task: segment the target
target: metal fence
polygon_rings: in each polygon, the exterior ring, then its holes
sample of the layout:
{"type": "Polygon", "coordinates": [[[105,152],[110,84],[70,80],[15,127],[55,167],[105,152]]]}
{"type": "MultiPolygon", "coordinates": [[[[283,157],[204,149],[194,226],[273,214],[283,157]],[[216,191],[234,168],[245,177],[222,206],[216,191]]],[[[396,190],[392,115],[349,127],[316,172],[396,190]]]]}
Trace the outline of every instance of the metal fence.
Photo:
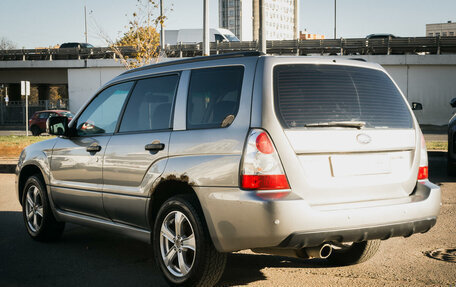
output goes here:
{"type": "MultiPolygon", "coordinates": [[[[7,126],[14,126],[25,125],[26,121],[26,106],[25,101],[11,101],[6,105],[3,101],[0,105],[0,125],[7,126]]],[[[55,101],[44,100],[29,104],[29,119],[37,111],[43,110],[54,109],[68,109],[68,100],[67,99],[63,100],[55,101]]]]}
{"type": "MultiPolygon", "coordinates": [[[[456,53],[456,36],[442,37],[438,37],[404,37],[394,38],[372,39],[361,38],[310,40],[295,40],[267,41],[267,52],[273,54],[290,54],[297,55],[320,54],[355,55],[378,54],[405,54],[426,53],[431,54],[452,53],[456,53]]],[[[43,49],[0,50],[0,61],[55,60],[117,58],[115,53],[110,47],[100,47],[98,48],[79,48],[43,49]]],[[[254,41],[244,41],[240,42],[214,42],[210,43],[211,54],[217,54],[241,51],[254,51],[258,50],[258,43],[254,41]]],[[[165,50],[168,57],[188,57],[197,56],[202,54],[202,43],[190,44],[166,45],[165,50]]],[[[134,56],[136,52],[133,47],[121,47],[122,54],[129,57],[134,56]]]]}

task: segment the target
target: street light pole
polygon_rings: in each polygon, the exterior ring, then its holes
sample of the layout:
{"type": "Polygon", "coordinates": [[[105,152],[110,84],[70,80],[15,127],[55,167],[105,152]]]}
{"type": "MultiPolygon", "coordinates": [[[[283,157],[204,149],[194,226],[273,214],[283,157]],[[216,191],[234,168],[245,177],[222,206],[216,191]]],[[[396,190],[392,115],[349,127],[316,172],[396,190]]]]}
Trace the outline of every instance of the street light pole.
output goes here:
{"type": "Polygon", "coordinates": [[[87,26],[87,20],[86,5],[84,5],[84,14],[85,30],[85,43],[88,43],[88,34],[87,29],[88,31],[87,26]]]}
{"type": "Polygon", "coordinates": [[[264,0],[259,0],[259,49],[262,53],[266,54],[267,50],[266,44],[265,19],[265,11],[264,0]]]}
{"type": "Polygon", "coordinates": [[[336,18],[337,20],[336,15],[337,15],[336,10],[336,1],[338,0],[334,0],[334,38],[335,40],[337,36],[336,31],[336,18]]]}
{"type": "Polygon", "coordinates": [[[204,9],[203,22],[203,56],[208,56],[210,55],[209,38],[209,2],[208,0],[204,0],[204,5],[203,11],[204,9]]]}
{"type": "Polygon", "coordinates": [[[160,0],[160,18],[161,32],[160,44],[161,50],[164,50],[165,44],[165,35],[163,21],[163,0],[160,0]]]}

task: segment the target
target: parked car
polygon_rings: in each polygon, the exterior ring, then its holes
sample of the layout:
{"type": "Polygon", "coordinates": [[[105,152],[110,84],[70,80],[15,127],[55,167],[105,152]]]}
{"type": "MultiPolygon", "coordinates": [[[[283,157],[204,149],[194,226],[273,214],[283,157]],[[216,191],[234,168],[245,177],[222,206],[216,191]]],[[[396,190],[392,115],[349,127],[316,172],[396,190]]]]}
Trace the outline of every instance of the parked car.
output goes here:
{"type": "Polygon", "coordinates": [[[385,39],[392,38],[396,38],[398,37],[392,34],[382,33],[379,34],[370,34],[366,36],[366,39],[385,39]]]}
{"type": "Polygon", "coordinates": [[[45,241],[58,238],[63,231],[65,222],[84,224],[122,233],[153,244],[155,259],[166,280],[173,286],[213,286],[223,273],[227,253],[245,249],[300,258],[325,258],[328,263],[343,265],[360,263],[374,256],[382,240],[426,232],[435,224],[440,207],[441,189],[428,180],[427,152],[422,132],[405,98],[387,72],[378,64],[346,59],[266,56],[255,51],[165,62],[127,71],[107,83],[81,110],[69,124],[66,117],[48,118],[49,133],[60,136],[28,146],[20,156],[16,171],[18,197],[22,205],[24,222],[28,233],[34,240],[45,241]]]}
{"type": "MultiPolygon", "coordinates": [[[[448,175],[452,176],[456,176],[456,152],[455,148],[456,132],[456,114],[454,114],[451,118],[449,122],[448,129],[448,142],[447,163],[447,169],[448,175]]],[[[453,98],[450,102],[451,107],[456,108],[456,98],[453,98]]]]}
{"type": "Polygon", "coordinates": [[[94,46],[88,43],[70,42],[66,43],[61,44],[59,48],[94,48],[94,46]]]}
{"type": "Polygon", "coordinates": [[[42,133],[46,131],[46,122],[49,117],[56,116],[61,116],[66,117],[70,120],[72,119],[74,115],[69,111],[65,110],[42,110],[44,111],[39,111],[35,112],[31,118],[29,120],[29,127],[31,131],[34,136],[38,136],[42,133]]]}

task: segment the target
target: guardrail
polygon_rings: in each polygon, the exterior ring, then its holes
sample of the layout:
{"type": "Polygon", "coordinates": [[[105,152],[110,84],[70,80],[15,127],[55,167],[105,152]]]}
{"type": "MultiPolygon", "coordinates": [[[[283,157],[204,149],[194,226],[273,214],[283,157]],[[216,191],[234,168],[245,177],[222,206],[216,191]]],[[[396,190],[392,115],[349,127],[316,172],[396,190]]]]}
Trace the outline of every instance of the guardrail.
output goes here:
{"type": "MultiPolygon", "coordinates": [[[[361,38],[310,40],[295,40],[267,41],[267,52],[273,54],[290,54],[297,55],[320,54],[347,55],[390,54],[408,54],[425,53],[429,54],[456,53],[456,37],[409,37],[374,39],[361,38]]],[[[0,50],[0,61],[57,60],[65,60],[74,59],[78,60],[87,59],[96,59],[117,58],[115,53],[110,47],[102,47],[98,48],[78,48],[42,49],[0,50]]],[[[210,43],[211,54],[218,54],[241,51],[254,51],[258,50],[258,44],[254,41],[244,41],[240,42],[214,42],[210,43]]],[[[202,54],[202,43],[190,44],[166,45],[165,50],[168,57],[188,57],[197,56],[202,54]]],[[[130,57],[135,55],[136,51],[133,47],[120,47],[123,54],[130,57]]]]}

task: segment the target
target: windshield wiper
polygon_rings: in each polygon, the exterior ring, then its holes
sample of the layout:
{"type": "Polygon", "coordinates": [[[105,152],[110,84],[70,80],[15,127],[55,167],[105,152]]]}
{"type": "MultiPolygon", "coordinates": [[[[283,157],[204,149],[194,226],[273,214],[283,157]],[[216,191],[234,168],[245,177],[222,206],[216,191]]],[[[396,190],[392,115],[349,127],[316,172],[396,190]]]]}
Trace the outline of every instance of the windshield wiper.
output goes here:
{"type": "Polygon", "coordinates": [[[366,124],[365,122],[361,121],[330,121],[332,122],[327,122],[313,123],[305,124],[305,127],[339,127],[356,128],[360,129],[364,127],[366,124]]]}

